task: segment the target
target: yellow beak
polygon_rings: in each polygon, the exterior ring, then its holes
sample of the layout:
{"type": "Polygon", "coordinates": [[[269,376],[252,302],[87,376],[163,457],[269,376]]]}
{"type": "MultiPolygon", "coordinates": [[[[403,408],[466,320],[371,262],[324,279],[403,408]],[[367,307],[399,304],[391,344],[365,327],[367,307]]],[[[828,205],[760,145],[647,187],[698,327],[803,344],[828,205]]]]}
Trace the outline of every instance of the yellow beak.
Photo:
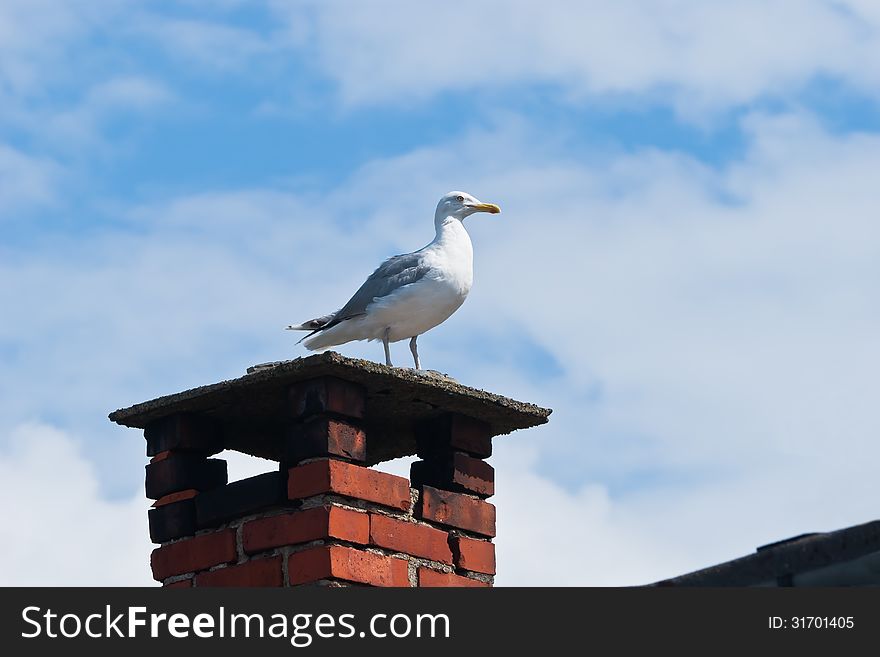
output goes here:
{"type": "Polygon", "coordinates": [[[494,214],[500,213],[501,211],[500,207],[497,205],[489,203],[481,203],[470,206],[476,211],[481,212],[486,212],[494,214]]]}

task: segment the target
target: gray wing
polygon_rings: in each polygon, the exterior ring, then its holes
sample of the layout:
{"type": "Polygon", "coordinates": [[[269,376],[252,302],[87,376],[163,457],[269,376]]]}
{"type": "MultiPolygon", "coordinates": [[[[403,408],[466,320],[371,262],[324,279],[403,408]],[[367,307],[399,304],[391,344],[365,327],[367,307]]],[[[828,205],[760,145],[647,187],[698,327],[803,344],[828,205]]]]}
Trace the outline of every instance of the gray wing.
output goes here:
{"type": "Polygon", "coordinates": [[[367,279],[353,296],[322,329],[326,329],[340,322],[365,313],[368,305],[372,303],[374,299],[385,297],[401,287],[416,282],[422,278],[430,271],[430,267],[423,265],[420,252],[394,256],[383,262],[367,279]]]}

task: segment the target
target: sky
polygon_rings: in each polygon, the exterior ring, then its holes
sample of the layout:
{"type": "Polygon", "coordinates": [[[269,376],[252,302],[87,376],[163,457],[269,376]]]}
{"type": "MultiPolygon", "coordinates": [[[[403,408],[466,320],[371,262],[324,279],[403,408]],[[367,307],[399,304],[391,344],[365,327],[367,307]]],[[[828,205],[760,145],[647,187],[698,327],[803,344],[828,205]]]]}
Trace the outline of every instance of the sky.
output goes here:
{"type": "MultiPolygon", "coordinates": [[[[747,554],[758,546],[804,532],[832,530],[878,518],[880,421],[875,380],[880,366],[880,5],[872,0],[454,1],[104,1],[0,0],[0,496],[5,516],[0,541],[10,553],[0,567],[2,585],[150,585],[142,434],[109,423],[107,412],[158,396],[243,374],[249,365],[307,355],[284,326],[337,309],[384,257],[420,248],[433,238],[433,207],[445,192],[459,188],[503,207],[501,216],[475,215],[466,222],[475,247],[475,285],[466,303],[450,320],[419,339],[421,363],[467,384],[553,408],[550,424],[495,440],[498,585],[625,585],[651,582],[747,554]]],[[[272,469],[268,462],[231,455],[232,480],[272,469]]],[[[383,360],[381,345],[359,343],[338,348],[345,355],[383,360]]],[[[408,364],[406,342],[391,346],[397,364],[408,364]]],[[[405,475],[407,460],[383,467],[405,475]]]]}

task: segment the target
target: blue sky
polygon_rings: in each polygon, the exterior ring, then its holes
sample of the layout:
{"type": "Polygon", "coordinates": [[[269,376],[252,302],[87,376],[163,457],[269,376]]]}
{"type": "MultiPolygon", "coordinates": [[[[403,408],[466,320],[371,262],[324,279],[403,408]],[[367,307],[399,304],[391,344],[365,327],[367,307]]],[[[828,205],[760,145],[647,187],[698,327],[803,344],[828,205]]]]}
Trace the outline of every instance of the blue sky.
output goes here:
{"type": "MultiPolygon", "coordinates": [[[[420,340],[423,363],[471,384],[555,408],[550,425],[503,439],[493,458],[498,477],[500,584],[626,584],[650,581],[733,557],[789,535],[876,519],[874,375],[879,364],[877,177],[880,155],[880,14],[869,0],[742,2],[516,2],[374,3],[310,2],[83,2],[0,0],[0,305],[0,492],[33,501],[14,511],[27,531],[2,583],[50,582],[42,568],[47,516],[64,526],[78,509],[93,509],[91,531],[70,564],[89,562],[96,546],[112,540],[119,546],[98,580],[71,567],[70,583],[148,583],[142,439],[105,420],[115,407],[242,373],[250,364],[305,355],[280,328],[339,306],[382,258],[426,244],[436,199],[450,189],[464,189],[505,209],[501,217],[468,222],[476,252],[476,283],[470,299],[452,319],[420,340]],[[590,564],[574,579],[552,565],[570,557],[590,564]],[[559,541],[554,527],[575,517],[569,541],[559,541]],[[555,558],[537,564],[551,534],[555,558]]],[[[376,345],[351,345],[341,353],[381,359],[376,345]]],[[[265,466],[234,459],[231,469],[241,476],[265,466]]]]}

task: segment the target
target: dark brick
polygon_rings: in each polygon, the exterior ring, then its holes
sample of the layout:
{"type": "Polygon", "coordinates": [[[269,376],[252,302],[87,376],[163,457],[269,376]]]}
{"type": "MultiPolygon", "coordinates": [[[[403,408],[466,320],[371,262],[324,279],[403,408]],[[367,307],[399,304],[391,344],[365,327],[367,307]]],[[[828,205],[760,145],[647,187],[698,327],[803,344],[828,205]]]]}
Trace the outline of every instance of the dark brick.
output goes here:
{"type": "Polygon", "coordinates": [[[210,528],[231,520],[271,507],[280,505],[287,506],[288,502],[286,491],[286,473],[275,471],[266,473],[231,483],[225,486],[198,494],[195,504],[197,521],[199,529],[210,528]]]}
{"type": "Polygon", "coordinates": [[[334,413],[342,416],[356,418],[363,418],[366,394],[364,388],[358,384],[333,377],[322,377],[295,384],[290,391],[290,399],[294,416],[301,417],[323,413],[334,413]]]}
{"type": "Polygon", "coordinates": [[[493,466],[480,459],[456,452],[453,457],[453,483],[465,490],[481,496],[488,497],[494,495],[494,470],[493,466]]]}
{"type": "Polygon", "coordinates": [[[495,537],[495,507],[491,503],[459,493],[439,489],[429,486],[424,486],[420,489],[419,502],[416,511],[416,517],[443,525],[466,530],[489,537],[495,537]]]}
{"type": "Polygon", "coordinates": [[[415,488],[425,484],[444,489],[474,494],[484,498],[494,495],[494,468],[484,461],[460,452],[452,452],[443,457],[436,457],[431,460],[414,462],[411,466],[411,483],[415,488]]]}
{"type": "Polygon", "coordinates": [[[363,463],[366,458],[366,440],[364,430],[348,422],[319,415],[293,427],[286,446],[285,461],[291,465],[309,458],[328,456],[340,457],[363,463]]]}
{"type": "Polygon", "coordinates": [[[486,423],[457,413],[447,413],[435,418],[419,423],[416,427],[417,451],[419,457],[428,460],[445,457],[450,451],[462,451],[479,458],[488,458],[492,454],[491,427],[486,423]]]}
{"type": "Polygon", "coordinates": [[[147,425],[144,431],[147,444],[147,456],[155,456],[166,450],[187,451],[195,451],[207,456],[222,451],[224,447],[221,433],[218,426],[212,421],[202,417],[187,413],[179,413],[152,422],[147,425]]]}
{"type": "Polygon", "coordinates": [[[166,504],[149,510],[148,514],[150,539],[154,543],[163,543],[180,538],[194,535],[196,530],[196,518],[195,503],[193,499],[187,499],[166,504]]]}
{"type": "Polygon", "coordinates": [[[202,455],[183,452],[175,453],[166,458],[146,465],[146,497],[153,499],[158,499],[168,494],[188,489],[203,491],[225,485],[227,481],[227,465],[224,459],[206,459],[202,455]]]}

